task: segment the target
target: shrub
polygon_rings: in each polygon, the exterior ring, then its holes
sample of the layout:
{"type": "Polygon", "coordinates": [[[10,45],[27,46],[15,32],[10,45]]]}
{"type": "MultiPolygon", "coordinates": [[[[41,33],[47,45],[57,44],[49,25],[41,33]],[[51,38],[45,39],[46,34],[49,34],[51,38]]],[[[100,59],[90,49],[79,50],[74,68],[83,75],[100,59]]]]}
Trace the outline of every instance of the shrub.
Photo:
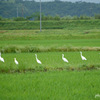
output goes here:
{"type": "Polygon", "coordinates": [[[1,22],[2,18],[0,15],[0,20],[1,22]]]}
{"type": "Polygon", "coordinates": [[[100,19],[100,14],[96,14],[95,17],[95,19],[100,19]]]}
{"type": "Polygon", "coordinates": [[[26,21],[27,19],[23,17],[18,17],[13,19],[15,21],[26,21]]]}

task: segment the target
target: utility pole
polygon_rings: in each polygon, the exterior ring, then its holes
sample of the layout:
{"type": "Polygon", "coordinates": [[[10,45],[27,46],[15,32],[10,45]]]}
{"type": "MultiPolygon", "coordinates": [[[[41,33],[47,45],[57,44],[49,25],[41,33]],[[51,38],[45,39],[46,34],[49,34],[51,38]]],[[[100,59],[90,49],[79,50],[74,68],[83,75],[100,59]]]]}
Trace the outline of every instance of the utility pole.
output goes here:
{"type": "Polygon", "coordinates": [[[42,30],[41,19],[41,0],[40,1],[40,33],[42,30]]]}

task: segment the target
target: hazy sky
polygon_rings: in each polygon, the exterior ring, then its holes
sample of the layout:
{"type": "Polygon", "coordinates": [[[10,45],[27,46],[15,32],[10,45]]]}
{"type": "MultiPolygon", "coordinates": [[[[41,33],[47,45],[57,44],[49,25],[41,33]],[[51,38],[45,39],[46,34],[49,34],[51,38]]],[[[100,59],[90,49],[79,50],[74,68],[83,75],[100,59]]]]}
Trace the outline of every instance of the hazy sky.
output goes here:
{"type": "MultiPolygon", "coordinates": [[[[100,0],[59,0],[62,1],[69,1],[73,2],[80,1],[91,2],[96,3],[100,3],[100,0]]],[[[40,0],[44,2],[45,1],[55,1],[53,0],[40,0]]],[[[39,0],[34,0],[37,1],[41,1],[39,0]]]]}

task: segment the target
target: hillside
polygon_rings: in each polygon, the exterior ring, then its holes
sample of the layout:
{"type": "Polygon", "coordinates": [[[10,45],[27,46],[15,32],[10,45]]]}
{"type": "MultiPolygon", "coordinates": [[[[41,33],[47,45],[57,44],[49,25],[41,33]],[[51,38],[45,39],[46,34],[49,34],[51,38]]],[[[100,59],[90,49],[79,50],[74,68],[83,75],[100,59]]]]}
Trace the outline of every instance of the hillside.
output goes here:
{"type": "MultiPolygon", "coordinates": [[[[71,3],[73,2],[64,2],[57,0],[53,1],[55,2],[42,2],[42,13],[46,15],[50,15],[53,16],[58,15],[62,17],[65,16],[81,16],[79,15],[94,16],[96,14],[100,14],[100,4],[91,3],[81,2],[71,3]]],[[[0,16],[7,18],[17,17],[17,7],[18,9],[18,16],[23,17],[29,16],[36,12],[39,12],[39,4],[40,6],[39,2],[31,1],[24,1],[18,2],[19,1],[17,0],[17,2],[2,2],[0,0],[0,16]]]]}

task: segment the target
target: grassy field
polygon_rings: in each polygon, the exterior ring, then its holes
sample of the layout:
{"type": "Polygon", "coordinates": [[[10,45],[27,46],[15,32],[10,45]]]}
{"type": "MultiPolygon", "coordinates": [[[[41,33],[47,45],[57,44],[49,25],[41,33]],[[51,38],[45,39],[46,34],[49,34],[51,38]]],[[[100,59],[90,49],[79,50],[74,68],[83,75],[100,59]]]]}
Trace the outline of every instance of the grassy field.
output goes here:
{"type": "Polygon", "coordinates": [[[100,30],[99,28],[95,29],[96,28],[88,29],[87,28],[83,30],[84,29],[79,28],[81,29],[79,29],[73,28],[75,29],[45,29],[47,30],[43,29],[41,33],[38,28],[38,30],[0,30],[0,40],[47,40],[45,39],[52,40],[59,40],[74,39],[99,39],[100,37],[100,30]]]}
{"type": "Polygon", "coordinates": [[[100,54],[99,54],[100,52],[96,51],[87,51],[83,52],[83,57],[84,55],[87,59],[87,61],[82,61],[80,54],[80,52],[51,52],[37,53],[38,57],[38,59],[40,59],[42,63],[42,65],[37,64],[35,57],[35,53],[25,53],[13,54],[15,53],[4,54],[1,56],[5,59],[5,63],[1,62],[0,63],[0,71],[3,72],[8,72],[19,71],[23,72],[24,70],[28,71],[29,70],[36,71],[34,70],[38,71],[42,71],[55,70],[62,68],[60,69],[62,70],[66,69],[64,70],[70,69],[68,70],[77,69],[86,69],[91,68],[89,69],[100,67],[100,54]],[[65,54],[65,57],[68,59],[69,63],[65,63],[62,59],[62,54],[65,54]],[[14,62],[14,58],[18,58],[17,59],[19,63],[19,65],[16,65],[14,62]]]}
{"type": "Polygon", "coordinates": [[[0,52],[2,52],[2,57],[3,57],[5,61],[4,63],[0,61],[0,100],[56,100],[99,100],[100,98],[100,97],[95,98],[95,94],[100,94],[100,79],[99,81],[100,68],[100,20],[71,20],[67,21],[52,21],[42,22],[42,32],[39,31],[39,22],[0,22],[0,52]],[[87,58],[87,61],[82,61],[80,54],[80,51],[82,51],[84,56],[87,58]],[[62,57],[62,53],[64,54],[67,59],[68,59],[69,63],[67,63],[63,62],[62,57]],[[39,60],[41,60],[42,64],[43,65],[39,65],[36,61],[35,56],[36,53],[37,55],[39,60]],[[19,65],[14,64],[14,58],[18,59],[19,65]]]}
{"type": "MultiPolygon", "coordinates": [[[[97,19],[93,20],[64,20],[56,21],[54,20],[50,21],[52,20],[48,21],[42,21],[42,29],[66,29],[71,30],[75,29],[79,30],[79,29],[83,30],[88,29],[99,29],[100,27],[99,28],[100,22],[100,20],[96,20],[97,19]]],[[[24,30],[37,29],[39,29],[40,25],[40,22],[38,21],[0,21],[0,30],[10,30],[8,29],[13,30],[20,30],[18,29],[22,30],[20,29],[24,30]]]]}
{"type": "Polygon", "coordinates": [[[93,71],[82,71],[78,72],[76,71],[72,72],[68,71],[62,71],[44,72],[26,73],[27,74],[22,73],[8,74],[0,74],[0,99],[3,100],[40,100],[98,100],[100,99],[99,97],[95,98],[95,95],[99,93],[100,93],[100,84],[99,75],[100,71],[95,71],[95,70],[93,71]]]}
{"type": "Polygon", "coordinates": [[[85,51],[89,49],[90,50],[100,51],[100,31],[99,29],[83,30],[79,29],[81,30],[73,29],[75,30],[59,29],[51,29],[46,30],[42,30],[42,32],[39,32],[39,30],[1,30],[0,33],[0,51],[4,52],[4,53],[8,52],[9,53],[18,51],[19,52],[32,52],[49,51],[74,51],[85,50],[85,51]]]}
{"type": "Polygon", "coordinates": [[[77,47],[99,47],[100,45],[100,39],[78,39],[74,40],[76,39],[73,39],[69,40],[18,40],[20,41],[15,40],[5,41],[7,40],[3,41],[0,41],[1,46],[0,44],[1,47],[12,46],[21,46],[19,47],[23,46],[21,47],[28,46],[33,46],[37,47],[35,46],[40,47],[56,47],[54,46],[58,47],[62,47],[66,46],[66,47],[70,46],[77,47]]]}

